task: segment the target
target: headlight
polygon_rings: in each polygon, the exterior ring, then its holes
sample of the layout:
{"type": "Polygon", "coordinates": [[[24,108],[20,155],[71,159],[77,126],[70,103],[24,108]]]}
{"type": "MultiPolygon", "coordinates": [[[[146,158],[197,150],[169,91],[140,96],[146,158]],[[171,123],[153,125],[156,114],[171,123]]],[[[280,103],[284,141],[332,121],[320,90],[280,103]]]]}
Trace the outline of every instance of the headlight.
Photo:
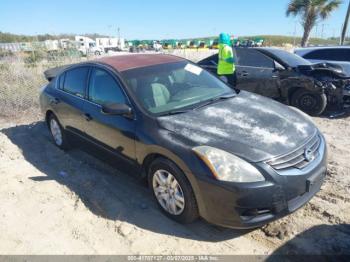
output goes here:
{"type": "Polygon", "coordinates": [[[265,179],[257,169],[252,165],[236,156],[222,150],[207,146],[201,146],[193,148],[193,149],[196,154],[200,157],[209,168],[213,174],[218,180],[223,181],[241,183],[255,182],[264,181],[265,179]]]}

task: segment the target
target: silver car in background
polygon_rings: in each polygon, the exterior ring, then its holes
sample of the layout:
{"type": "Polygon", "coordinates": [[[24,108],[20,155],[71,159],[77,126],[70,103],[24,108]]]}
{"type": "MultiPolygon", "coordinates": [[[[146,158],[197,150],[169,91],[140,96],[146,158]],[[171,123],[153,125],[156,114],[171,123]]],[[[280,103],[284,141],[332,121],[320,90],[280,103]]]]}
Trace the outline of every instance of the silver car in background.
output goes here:
{"type": "Polygon", "coordinates": [[[350,46],[329,46],[325,47],[311,47],[296,49],[294,53],[313,63],[321,63],[325,62],[330,63],[341,66],[346,73],[350,76],[350,46]]]}

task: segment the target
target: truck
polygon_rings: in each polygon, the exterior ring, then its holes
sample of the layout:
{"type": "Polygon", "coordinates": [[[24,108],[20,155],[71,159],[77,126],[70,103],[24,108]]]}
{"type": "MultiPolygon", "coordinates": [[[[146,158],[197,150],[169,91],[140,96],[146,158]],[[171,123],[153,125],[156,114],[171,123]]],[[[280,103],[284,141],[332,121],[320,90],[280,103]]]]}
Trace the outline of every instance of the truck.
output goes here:
{"type": "Polygon", "coordinates": [[[121,38],[113,37],[107,37],[105,38],[96,38],[96,46],[103,49],[105,53],[108,53],[110,51],[115,51],[115,52],[124,50],[126,46],[125,43],[125,39],[121,38]]]}
{"type": "Polygon", "coordinates": [[[75,41],[79,43],[79,47],[78,49],[80,53],[83,56],[92,55],[100,55],[104,53],[104,48],[100,47],[97,46],[95,41],[92,39],[88,37],[84,36],[75,36],[75,41]]]}

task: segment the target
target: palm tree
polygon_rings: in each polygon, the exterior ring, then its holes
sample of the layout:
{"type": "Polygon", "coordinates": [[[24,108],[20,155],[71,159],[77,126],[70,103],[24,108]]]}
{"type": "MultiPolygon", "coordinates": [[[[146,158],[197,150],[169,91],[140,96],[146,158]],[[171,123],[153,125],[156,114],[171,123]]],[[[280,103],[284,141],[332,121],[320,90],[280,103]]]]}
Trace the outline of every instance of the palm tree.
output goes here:
{"type": "Polygon", "coordinates": [[[341,0],[290,0],[286,13],[287,16],[300,16],[302,25],[304,29],[304,33],[302,38],[301,45],[304,47],[308,45],[309,40],[311,31],[318,21],[327,19],[331,14],[334,10],[338,8],[342,2],[341,0]]]}

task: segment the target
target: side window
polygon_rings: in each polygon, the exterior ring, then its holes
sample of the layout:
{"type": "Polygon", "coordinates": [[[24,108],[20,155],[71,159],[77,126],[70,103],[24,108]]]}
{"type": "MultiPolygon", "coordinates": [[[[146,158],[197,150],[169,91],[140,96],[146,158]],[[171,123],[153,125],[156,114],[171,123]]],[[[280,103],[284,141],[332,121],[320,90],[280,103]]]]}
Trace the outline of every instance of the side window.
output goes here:
{"type": "Polygon", "coordinates": [[[330,60],[332,59],[331,50],[315,50],[317,51],[313,51],[305,55],[304,58],[308,59],[325,60],[330,60]]]}
{"type": "Polygon", "coordinates": [[[328,56],[330,57],[326,60],[343,61],[350,61],[349,57],[349,53],[350,53],[348,49],[331,49],[328,56]]]}
{"type": "Polygon", "coordinates": [[[63,86],[65,78],[65,72],[64,74],[60,75],[58,79],[57,86],[58,84],[57,88],[63,90],[63,86]]]}
{"type": "Polygon", "coordinates": [[[260,52],[254,49],[250,48],[237,48],[236,50],[237,60],[237,64],[241,66],[259,67],[266,68],[274,68],[274,64],[273,60],[260,52]]]}
{"type": "Polygon", "coordinates": [[[120,86],[110,74],[104,70],[98,69],[96,68],[92,70],[90,79],[89,88],[89,100],[100,105],[112,103],[126,103],[126,99],[124,94],[120,86]]]}
{"type": "Polygon", "coordinates": [[[319,50],[313,51],[305,55],[304,58],[309,59],[323,60],[344,61],[350,61],[350,50],[344,49],[322,49],[324,50],[319,50]]]}
{"type": "Polygon", "coordinates": [[[73,69],[72,69],[66,72],[63,86],[63,90],[67,92],[75,95],[80,97],[84,97],[85,90],[89,68],[90,67],[81,67],[73,69]]]}

